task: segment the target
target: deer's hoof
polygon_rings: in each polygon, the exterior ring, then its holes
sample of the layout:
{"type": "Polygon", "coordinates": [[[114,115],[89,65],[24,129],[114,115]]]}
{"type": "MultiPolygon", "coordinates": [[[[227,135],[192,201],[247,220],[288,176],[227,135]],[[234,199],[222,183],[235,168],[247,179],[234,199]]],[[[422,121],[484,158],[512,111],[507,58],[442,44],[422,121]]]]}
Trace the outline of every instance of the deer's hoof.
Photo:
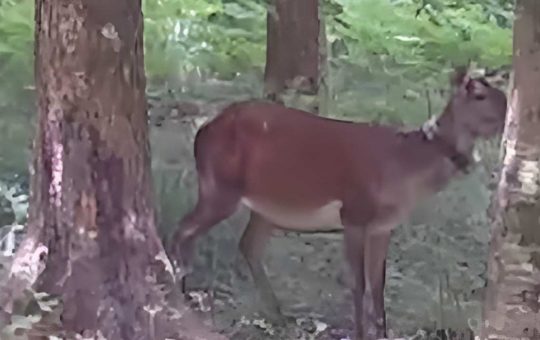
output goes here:
{"type": "Polygon", "coordinates": [[[290,316],[286,316],[282,313],[281,312],[279,308],[277,309],[268,309],[262,312],[264,318],[269,322],[279,327],[284,327],[286,324],[295,322],[295,318],[290,316]]]}

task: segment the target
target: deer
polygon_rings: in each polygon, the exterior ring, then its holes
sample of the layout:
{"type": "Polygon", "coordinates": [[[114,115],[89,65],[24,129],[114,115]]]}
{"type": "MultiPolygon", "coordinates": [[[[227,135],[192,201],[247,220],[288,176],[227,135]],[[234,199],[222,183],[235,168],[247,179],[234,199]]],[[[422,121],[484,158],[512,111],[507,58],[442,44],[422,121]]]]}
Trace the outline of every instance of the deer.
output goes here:
{"type": "Polygon", "coordinates": [[[247,100],[228,104],[217,116],[200,126],[194,140],[194,153],[198,183],[198,199],[193,209],[181,219],[168,247],[178,277],[183,278],[191,271],[191,260],[197,238],[233,214],[243,205],[249,209],[250,217],[239,242],[239,250],[246,262],[267,315],[278,318],[283,315],[262,263],[265,246],[275,230],[305,233],[337,231],[343,233],[344,255],[351,272],[355,339],[377,339],[386,337],[386,317],[384,303],[386,260],[391,231],[405,220],[419,202],[442,190],[452,179],[468,173],[475,163],[474,153],[476,140],[485,140],[501,135],[505,124],[507,100],[504,92],[489,84],[485,77],[473,77],[466,68],[456,68],[450,78],[451,94],[441,114],[416,129],[404,131],[392,126],[366,122],[355,122],[324,117],[264,100],[247,100]]]}

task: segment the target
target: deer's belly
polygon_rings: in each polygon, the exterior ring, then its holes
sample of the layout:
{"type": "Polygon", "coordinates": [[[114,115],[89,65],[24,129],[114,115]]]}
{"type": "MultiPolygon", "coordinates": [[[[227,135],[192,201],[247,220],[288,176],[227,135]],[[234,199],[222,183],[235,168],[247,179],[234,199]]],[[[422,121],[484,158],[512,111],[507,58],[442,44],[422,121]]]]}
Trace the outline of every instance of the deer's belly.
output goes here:
{"type": "Polygon", "coordinates": [[[256,212],[280,227],[294,230],[310,232],[338,230],[343,228],[340,213],[342,202],[338,200],[333,200],[322,206],[314,208],[294,208],[282,206],[269,202],[260,201],[247,198],[243,198],[242,203],[252,210],[256,212]]]}

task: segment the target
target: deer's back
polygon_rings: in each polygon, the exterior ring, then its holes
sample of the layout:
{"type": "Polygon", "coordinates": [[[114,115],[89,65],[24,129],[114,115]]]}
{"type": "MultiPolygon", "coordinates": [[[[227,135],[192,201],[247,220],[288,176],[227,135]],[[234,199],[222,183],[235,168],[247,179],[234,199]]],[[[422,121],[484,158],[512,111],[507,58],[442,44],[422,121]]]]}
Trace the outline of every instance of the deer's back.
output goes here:
{"type": "Polygon", "coordinates": [[[385,158],[395,142],[395,132],[387,127],[329,119],[275,104],[260,102],[244,102],[231,105],[212,121],[201,128],[196,139],[196,155],[200,176],[205,174],[203,168],[209,168],[224,181],[240,189],[244,202],[253,209],[258,207],[270,214],[286,214],[288,210],[321,216],[318,220],[332,220],[336,211],[342,208],[359,210],[359,206],[347,207],[347,202],[363,202],[363,209],[374,209],[372,200],[381,183],[385,158]],[[214,150],[204,153],[199,151],[206,148],[214,150]]]}

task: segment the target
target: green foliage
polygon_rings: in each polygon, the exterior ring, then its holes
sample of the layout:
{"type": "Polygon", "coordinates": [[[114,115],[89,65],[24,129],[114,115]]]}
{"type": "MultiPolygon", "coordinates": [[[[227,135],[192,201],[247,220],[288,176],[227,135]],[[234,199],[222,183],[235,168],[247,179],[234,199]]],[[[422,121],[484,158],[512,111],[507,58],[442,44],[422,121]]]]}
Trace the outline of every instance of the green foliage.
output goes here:
{"type": "Polygon", "coordinates": [[[419,1],[407,0],[398,1],[388,0],[336,0],[344,9],[337,17],[340,23],[335,30],[341,34],[346,42],[349,60],[366,66],[379,65],[388,68],[388,72],[398,72],[411,79],[424,79],[443,70],[448,64],[461,65],[474,61],[484,66],[497,67],[510,63],[511,49],[511,32],[508,28],[500,26],[486,14],[485,9],[481,4],[462,1],[460,6],[456,6],[454,2],[430,1],[431,5],[419,6],[419,1]]]}
{"type": "Polygon", "coordinates": [[[22,89],[26,86],[31,85],[33,70],[33,56],[34,26],[33,20],[34,4],[32,0],[4,0],[0,2],[0,75],[4,81],[1,82],[0,91],[0,111],[5,104],[16,104],[22,101],[28,93],[22,89]]]}
{"type": "MultiPolygon", "coordinates": [[[[512,1],[496,0],[324,0],[322,8],[327,20],[328,39],[332,46],[333,58],[345,59],[349,62],[371,67],[390,67],[389,72],[399,73],[403,76],[421,78],[438,72],[448,63],[461,64],[471,60],[494,67],[509,63],[511,37],[512,1]]],[[[264,65],[266,1],[232,0],[163,0],[159,1],[144,1],[146,67],[151,82],[183,77],[194,70],[202,75],[229,78],[238,73],[260,68],[264,65]]],[[[2,83],[0,90],[0,106],[22,100],[13,94],[28,96],[23,88],[32,82],[33,14],[33,0],[5,0],[0,3],[0,74],[11,81],[2,83]]]]}
{"type": "Polygon", "coordinates": [[[511,28],[512,20],[513,18],[512,13],[515,2],[514,0],[456,0],[452,1],[444,0],[421,0],[423,1],[418,1],[420,6],[417,12],[425,11],[430,15],[430,19],[437,23],[441,24],[437,15],[447,7],[454,9],[465,8],[471,5],[476,5],[481,6],[481,11],[489,21],[493,22],[502,27],[507,28],[511,28]]]}
{"type": "Polygon", "coordinates": [[[217,74],[222,76],[229,77],[240,71],[248,69],[253,66],[262,66],[264,61],[265,31],[265,15],[266,9],[263,5],[247,0],[228,2],[217,0],[166,0],[160,1],[144,1],[145,23],[145,31],[146,63],[149,74],[159,78],[177,75],[196,69],[205,74],[217,74]]]}

